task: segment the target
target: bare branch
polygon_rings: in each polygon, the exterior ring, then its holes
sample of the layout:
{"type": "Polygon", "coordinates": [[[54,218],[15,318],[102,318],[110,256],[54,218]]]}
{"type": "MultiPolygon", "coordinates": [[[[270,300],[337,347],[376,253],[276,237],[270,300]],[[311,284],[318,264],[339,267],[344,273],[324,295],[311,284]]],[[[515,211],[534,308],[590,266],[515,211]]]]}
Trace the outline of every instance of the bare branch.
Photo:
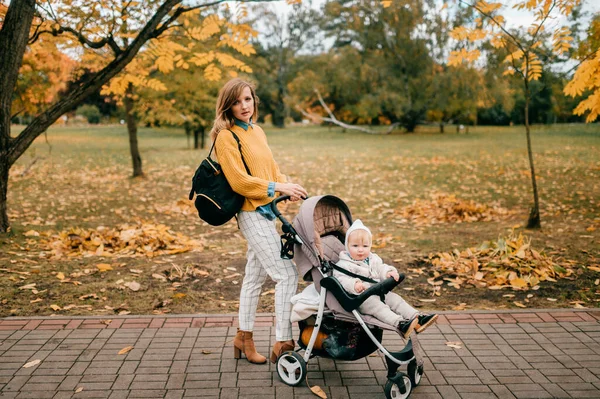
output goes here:
{"type": "Polygon", "coordinates": [[[300,111],[304,115],[312,119],[318,119],[335,124],[341,127],[346,129],[357,130],[370,134],[389,134],[399,123],[392,124],[386,132],[380,132],[374,131],[370,129],[352,125],[347,124],[338,120],[328,107],[317,89],[314,89],[315,92],[321,105],[326,111],[330,117],[325,117],[318,115],[309,113],[304,110],[299,106],[296,106],[296,109],[300,111]]]}
{"type": "Polygon", "coordinates": [[[85,37],[81,32],[69,27],[60,26],[58,30],[53,30],[52,34],[57,35],[66,32],[72,33],[76,37],[80,43],[84,44],[91,48],[95,49],[99,49],[103,47],[108,44],[113,51],[116,56],[120,55],[124,51],[118,46],[111,33],[109,36],[97,41],[92,41],[85,37]]]}

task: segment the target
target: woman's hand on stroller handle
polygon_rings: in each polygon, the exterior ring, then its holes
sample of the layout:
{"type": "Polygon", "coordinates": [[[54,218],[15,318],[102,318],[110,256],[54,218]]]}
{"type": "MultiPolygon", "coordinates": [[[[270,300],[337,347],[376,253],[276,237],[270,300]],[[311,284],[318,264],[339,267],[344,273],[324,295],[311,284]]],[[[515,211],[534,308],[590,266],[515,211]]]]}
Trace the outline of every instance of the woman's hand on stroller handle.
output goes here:
{"type": "Polygon", "coordinates": [[[294,202],[301,199],[305,199],[309,196],[307,192],[301,185],[293,183],[275,183],[275,191],[285,195],[285,196],[289,196],[289,199],[294,202]]]}

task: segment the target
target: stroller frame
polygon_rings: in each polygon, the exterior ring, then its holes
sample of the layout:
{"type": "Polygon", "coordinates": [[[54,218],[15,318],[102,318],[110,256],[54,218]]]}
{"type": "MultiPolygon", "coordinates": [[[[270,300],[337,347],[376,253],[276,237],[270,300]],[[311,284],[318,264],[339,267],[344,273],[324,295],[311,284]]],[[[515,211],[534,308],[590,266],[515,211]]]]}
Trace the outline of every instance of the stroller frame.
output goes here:
{"type": "Polygon", "coordinates": [[[368,297],[376,294],[383,296],[404,280],[404,275],[400,273],[400,279],[396,282],[393,278],[389,278],[371,287],[360,295],[351,297],[343,288],[336,278],[328,275],[333,271],[333,266],[326,260],[310,245],[305,245],[295,229],[281,214],[277,208],[277,203],[289,199],[289,196],[282,196],[275,199],[271,205],[273,212],[282,223],[282,247],[281,254],[282,258],[290,259],[294,256],[291,243],[307,247],[320,265],[318,269],[322,277],[319,295],[319,305],[312,333],[302,356],[295,351],[284,352],[277,358],[276,369],[281,380],[289,386],[299,386],[306,377],[307,371],[306,366],[310,359],[315,356],[313,352],[322,324],[326,307],[327,293],[331,292],[335,298],[345,310],[353,315],[355,320],[348,317],[345,321],[358,322],[362,329],[377,348],[385,357],[387,368],[387,382],[383,390],[387,398],[409,398],[412,388],[419,385],[423,372],[423,362],[413,351],[413,347],[420,349],[419,341],[409,338],[404,348],[398,352],[389,352],[374,335],[357,309],[368,297]],[[401,365],[408,365],[407,374],[397,371],[401,365]]]}

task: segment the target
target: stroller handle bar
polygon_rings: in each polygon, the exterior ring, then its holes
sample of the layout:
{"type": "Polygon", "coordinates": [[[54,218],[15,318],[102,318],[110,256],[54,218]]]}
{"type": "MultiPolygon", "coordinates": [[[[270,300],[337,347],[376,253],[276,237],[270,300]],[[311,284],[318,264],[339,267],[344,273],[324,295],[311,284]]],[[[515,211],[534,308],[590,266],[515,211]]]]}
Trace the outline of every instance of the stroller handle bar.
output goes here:
{"type": "Polygon", "coordinates": [[[271,203],[271,208],[276,217],[280,219],[283,223],[288,223],[289,225],[289,222],[283,218],[282,217],[277,207],[277,205],[279,202],[288,200],[292,197],[289,195],[283,195],[285,196],[280,196],[274,199],[271,203]]]}
{"type": "Polygon", "coordinates": [[[301,245],[303,244],[303,242],[290,222],[284,217],[281,214],[277,207],[277,204],[282,201],[288,200],[292,197],[289,195],[285,195],[275,198],[271,203],[271,208],[274,214],[282,223],[282,230],[284,234],[281,237],[281,258],[286,259],[292,259],[294,254],[293,247],[293,243],[301,245]]]}

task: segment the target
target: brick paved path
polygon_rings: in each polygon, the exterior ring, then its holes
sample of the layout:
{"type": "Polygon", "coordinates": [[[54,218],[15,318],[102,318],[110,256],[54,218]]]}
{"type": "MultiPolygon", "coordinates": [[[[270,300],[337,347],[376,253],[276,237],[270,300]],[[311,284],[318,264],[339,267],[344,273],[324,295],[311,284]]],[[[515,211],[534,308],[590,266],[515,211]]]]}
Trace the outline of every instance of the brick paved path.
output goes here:
{"type": "MultiPolygon", "coordinates": [[[[228,398],[245,397],[268,398],[314,398],[306,386],[291,388],[281,383],[272,365],[252,365],[243,360],[237,361],[232,358],[232,338],[235,333],[236,317],[226,316],[163,317],[79,318],[55,318],[0,319],[0,398],[228,398]],[[135,347],[129,352],[119,356],[118,351],[128,346],[135,347]],[[24,368],[25,363],[40,359],[39,365],[24,368]]],[[[410,398],[600,398],[600,311],[561,311],[495,313],[448,313],[441,317],[438,324],[419,336],[426,355],[424,380],[410,398]],[[448,347],[445,342],[462,342],[461,349],[448,347]]],[[[331,398],[384,398],[385,368],[380,356],[371,356],[352,363],[313,358],[309,363],[310,383],[320,385],[331,398]]],[[[267,356],[274,335],[272,315],[262,315],[255,333],[258,350],[267,356]]],[[[386,331],[383,341],[388,349],[399,349],[402,345],[398,337],[386,331]]]]}

